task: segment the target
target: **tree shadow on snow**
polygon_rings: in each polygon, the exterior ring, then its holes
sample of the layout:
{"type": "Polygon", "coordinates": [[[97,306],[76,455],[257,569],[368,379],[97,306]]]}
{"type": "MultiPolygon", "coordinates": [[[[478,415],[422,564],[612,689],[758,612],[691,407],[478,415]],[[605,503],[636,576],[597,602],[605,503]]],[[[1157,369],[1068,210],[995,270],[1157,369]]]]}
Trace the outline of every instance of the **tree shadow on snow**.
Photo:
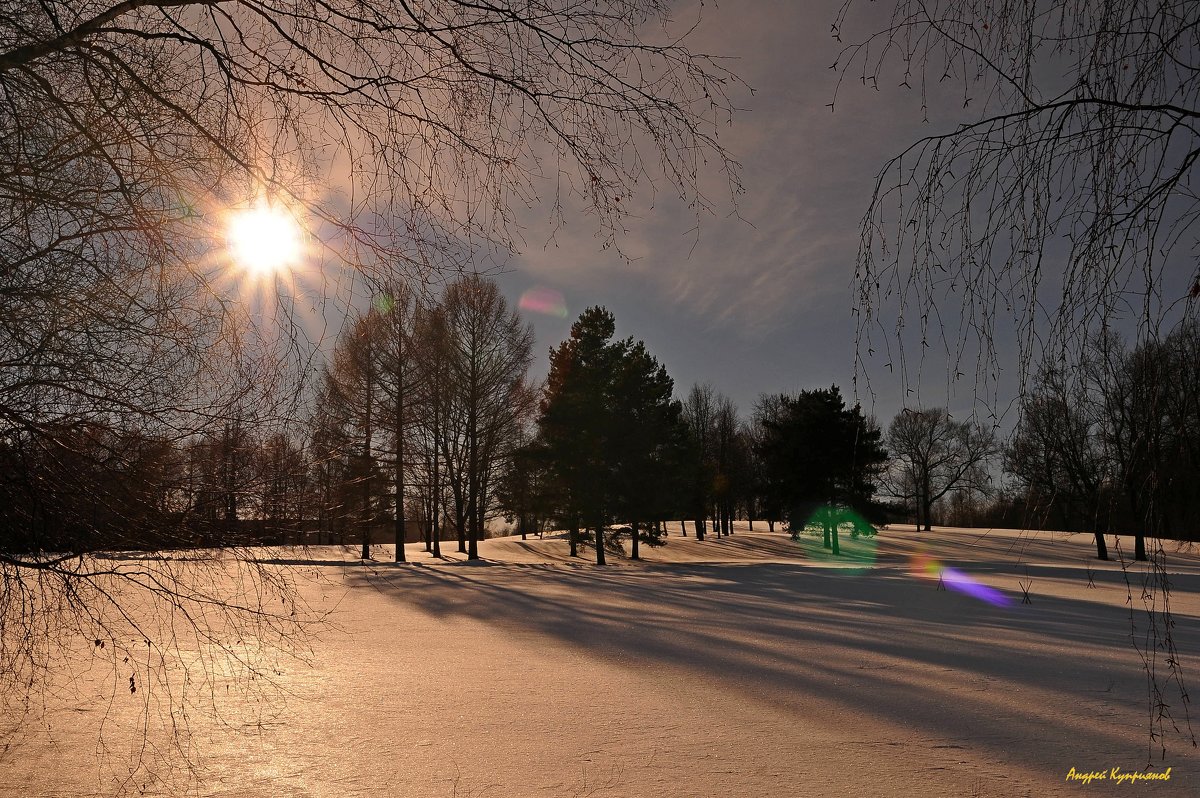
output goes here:
{"type": "MultiPolygon", "coordinates": [[[[1022,604],[1014,583],[1007,606],[995,606],[914,577],[897,564],[882,564],[860,575],[790,563],[676,564],[638,568],[567,567],[560,564],[494,565],[484,570],[437,568],[348,573],[348,584],[363,584],[436,617],[467,617],[522,634],[534,632],[600,657],[662,669],[677,669],[715,679],[756,699],[806,715],[815,699],[919,729],[922,736],[947,737],[994,751],[1061,779],[1066,764],[1046,753],[1049,740],[1092,758],[1113,755],[1120,763],[1148,751],[1147,680],[1130,642],[1130,608],[1113,603],[1113,591],[1126,592],[1120,571],[1096,576],[1110,604],[1037,594],[1036,579],[1075,573],[1072,568],[1029,570],[1035,577],[1031,604],[1022,604]]],[[[1200,622],[1192,616],[1176,616],[1174,633],[1180,656],[1200,656],[1200,622]]],[[[1131,618],[1138,634],[1145,633],[1146,615],[1136,610],[1131,618]]]]}

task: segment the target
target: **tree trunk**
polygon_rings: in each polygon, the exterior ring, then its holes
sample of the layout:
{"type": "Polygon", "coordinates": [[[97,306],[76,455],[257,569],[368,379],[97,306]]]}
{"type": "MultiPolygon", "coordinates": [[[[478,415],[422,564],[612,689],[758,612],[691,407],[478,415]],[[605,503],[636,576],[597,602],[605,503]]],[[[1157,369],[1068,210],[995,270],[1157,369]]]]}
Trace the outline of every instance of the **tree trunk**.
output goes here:
{"type": "Polygon", "coordinates": [[[474,523],[475,509],[472,498],[468,502],[465,520],[465,528],[464,532],[460,532],[460,537],[465,533],[467,559],[477,559],[477,550],[474,527],[474,523]]]}
{"type": "Polygon", "coordinates": [[[404,495],[404,469],[403,465],[405,452],[403,436],[403,420],[402,383],[398,381],[396,406],[397,420],[397,440],[395,450],[396,457],[395,478],[395,507],[396,511],[395,528],[395,562],[406,562],[405,548],[407,531],[406,526],[404,495]]]}
{"type": "Polygon", "coordinates": [[[363,525],[361,559],[366,560],[370,559],[370,537],[371,519],[370,496],[372,416],[373,370],[371,366],[371,356],[370,338],[367,337],[365,372],[364,431],[363,450],[363,525]]]}
{"type": "MultiPolygon", "coordinates": [[[[431,534],[432,540],[433,556],[441,559],[440,540],[441,535],[440,522],[443,508],[441,499],[440,470],[439,453],[435,439],[433,456],[431,500],[432,506],[431,520],[432,526],[431,534]]],[[[435,405],[434,412],[434,436],[438,434],[439,423],[438,418],[439,409],[435,405]]]]}
{"type": "MultiPolygon", "coordinates": [[[[468,559],[479,559],[478,543],[484,536],[484,520],[485,510],[484,503],[481,496],[476,500],[475,515],[472,521],[471,535],[469,541],[469,550],[468,559]]],[[[482,493],[484,489],[481,484],[480,491],[482,493]]]]}
{"type": "Polygon", "coordinates": [[[597,522],[595,533],[596,561],[596,565],[606,565],[606,561],[604,547],[604,526],[601,522],[597,522]]]}
{"type": "Polygon", "coordinates": [[[473,324],[472,326],[470,366],[468,378],[467,437],[467,490],[468,547],[467,560],[478,560],[478,537],[479,531],[476,527],[476,517],[480,512],[480,500],[479,421],[479,365],[473,324]]]}
{"type": "Polygon", "coordinates": [[[579,530],[578,522],[573,520],[571,527],[568,532],[568,536],[570,549],[570,557],[578,557],[578,545],[580,533],[579,530]]]}
{"type": "Polygon", "coordinates": [[[467,524],[468,528],[467,541],[467,560],[473,560],[478,559],[478,540],[479,534],[476,522],[476,518],[478,513],[477,508],[473,506],[469,506],[469,511],[467,524]]]}
{"type": "Polygon", "coordinates": [[[775,522],[774,518],[768,518],[767,520],[769,533],[773,534],[775,531],[775,522]]]}
{"type": "Polygon", "coordinates": [[[706,529],[706,523],[704,517],[700,517],[695,519],[694,523],[695,527],[695,533],[697,541],[702,541],[705,539],[706,529]]]}
{"type": "Polygon", "coordinates": [[[1103,533],[1099,532],[1095,532],[1095,539],[1097,550],[1097,558],[1101,560],[1108,560],[1107,548],[1103,533]]]}
{"type": "Polygon", "coordinates": [[[631,560],[639,560],[639,525],[636,520],[631,522],[631,560]]]}
{"type": "Polygon", "coordinates": [[[424,541],[425,552],[432,552],[432,500],[427,497],[422,500],[423,505],[424,519],[422,534],[424,541]]]}
{"type": "Polygon", "coordinates": [[[441,558],[440,539],[441,534],[440,523],[441,510],[436,501],[432,522],[432,553],[435,558],[441,558]]]}
{"type": "MultiPolygon", "coordinates": [[[[1151,526],[1151,520],[1148,513],[1144,510],[1139,495],[1132,485],[1127,485],[1127,494],[1135,523],[1151,526]]],[[[1135,534],[1135,561],[1144,561],[1148,558],[1146,556],[1144,534],[1135,534]]]]}
{"type": "Polygon", "coordinates": [[[923,478],[921,495],[920,500],[923,511],[924,531],[932,531],[931,518],[931,509],[932,503],[928,472],[926,472],[923,478]]]}

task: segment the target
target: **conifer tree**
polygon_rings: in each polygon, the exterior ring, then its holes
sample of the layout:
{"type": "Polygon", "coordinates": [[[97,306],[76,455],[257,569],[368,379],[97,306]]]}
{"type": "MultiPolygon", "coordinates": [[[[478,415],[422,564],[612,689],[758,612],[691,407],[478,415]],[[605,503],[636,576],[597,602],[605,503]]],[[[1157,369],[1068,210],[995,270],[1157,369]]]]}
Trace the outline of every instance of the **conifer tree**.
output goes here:
{"type": "Polygon", "coordinates": [[[595,541],[597,564],[605,564],[605,530],[617,516],[630,522],[633,536],[632,553],[637,558],[639,541],[658,544],[658,532],[642,531],[642,524],[663,510],[670,477],[675,472],[684,438],[680,421],[681,405],[671,399],[674,383],[641,342],[630,339],[614,342],[615,320],[607,309],[596,307],[587,309],[572,326],[570,338],[550,353],[551,368],[538,422],[539,450],[545,462],[548,488],[559,504],[559,515],[573,531],[581,526],[590,531],[595,541]]]}
{"type": "Polygon", "coordinates": [[[874,481],[888,457],[880,442],[882,431],[863,415],[859,406],[847,408],[837,386],[779,396],[775,416],[764,421],[765,433],[759,445],[768,479],[783,508],[793,534],[802,529],[810,517],[820,516],[823,528],[823,544],[835,555],[840,553],[837,526],[830,510],[840,507],[868,509],[875,491],[874,481]]]}

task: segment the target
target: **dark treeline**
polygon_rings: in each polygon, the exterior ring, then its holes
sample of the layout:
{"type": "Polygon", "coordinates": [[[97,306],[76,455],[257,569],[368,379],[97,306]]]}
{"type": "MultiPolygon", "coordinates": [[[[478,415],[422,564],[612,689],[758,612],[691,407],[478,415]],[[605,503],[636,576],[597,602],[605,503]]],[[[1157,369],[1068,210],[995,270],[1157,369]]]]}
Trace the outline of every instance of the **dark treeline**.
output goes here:
{"type": "MultiPolygon", "coordinates": [[[[685,519],[679,531],[686,536],[689,521],[697,540],[733,534],[733,519],[764,520],[772,527],[783,520],[798,533],[822,507],[851,507],[870,513],[879,509],[873,498],[886,455],[880,444],[881,432],[857,407],[847,408],[837,388],[763,397],[752,422],[743,421],[732,401],[705,385],[693,386],[683,400],[672,398],[674,383],[641,341],[614,340],[615,320],[606,309],[590,307],[572,327],[570,338],[551,353],[551,368],[533,435],[510,462],[505,499],[525,531],[529,520],[556,522],[566,529],[573,556],[584,542],[593,545],[597,562],[604,563],[606,549],[619,550],[623,536],[630,540],[630,556],[638,558],[641,545],[662,545],[668,519],[685,519]]],[[[825,545],[837,552],[837,525],[825,524],[825,545]]]]}
{"type": "Polygon", "coordinates": [[[1136,558],[1146,559],[1144,536],[1196,540],[1200,515],[1196,486],[1200,481],[1200,325],[1190,319],[1164,338],[1129,349],[1117,336],[1107,333],[1088,345],[1078,369],[1042,369],[1022,405],[1021,421],[1005,454],[1005,469],[1013,476],[1012,494],[1024,500],[1034,521],[1046,527],[1095,532],[1099,557],[1107,556],[1102,533],[1136,533],[1136,558]]]}
{"type": "Polygon", "coordinates": [[[1098,557],[1108,557],[1104,534],[1134,534],[1136,557],[1145,557],[1145,536],[1192,538],[1198,511],[1190,498],[1200,462],[1200,332],[1194,324],[1130,351],[1111,334],[1091,344],[1080,368],[1041,370],[1023,399],[1019,422],[1007,443],[973,420],[956,420],[943,408],[904,409],[883,430],[857,406],[848,406],[837,387],[761,396],[748,417],[710,385],[695,385],[678,396],[671,376],[639,340],[615,338],[616,320],[603,307],[585,310],[552,356],[547,383],[539,389],[528,381],[533,334],[490,280],[471,275],[452,282],[436,300],[396,287],[348,322],[319,377],[310,414],[288,427],[251,423],[232,411],[202,432],[176,437],[80,413],[26,433],[14,430],[0,442],[0,545],[5,552],[69,552],[261,543],[355,543],[367,559],[372,543],[421,541],[438,557],[445,541],[475,559],[479,542],[501,518],[523,536],[564,529],[573,555],[590,546],[599,562],[628,543],[631,557],[665,542],[669,521],[698,540],[733,535],[735,519],[798,532],[814,526],[827,550],[839,554],[837,510],[851,510],[874,525],[905,519],[928,531],[935,524],[1035,527],[1095,533],[1098,557]]]}
{"type": "Polygon", "coordinates": [[[89,413],[86,403],[47,422],[8,432],[0,442],[0,553],[74,553],[110,549],[139,549],[285,542],[362,543],[365,558],[370,542],[425,539],[437,549],[443,532],[458,538],[460,550],[472,551],[495,504],[498,470],[531,418],[536,396],[527,379],[533,333],[508,306],[493,282],[471,275],[452,282],[437,301],[419,301],[414,293],[398,287],[381,296],[369,311],[349,320],[318,380],[312,413],[287,425],[248,420],[233,402],[206,430],[173,436],[168,429],[122,424],[113,413],[89,413]]]}
{"type": "Polygon", "coordinates": [[[1200,515],[1195,486],[1200,478],[1200,326],[1189,320],[1164,338],[1130,349],[1112,332],[1088,343],[1077,362],[1040,369],[1021,401],[1018,422],[1009,440],[1002,444],[988,431],[971,423],[954,421],[944,410],[905,411],[893,421],[886,441],[894,461],[885,484],[904,514],[927,529],[932,521],[963,526],[1035,528],[1094,533],[1098,558],[1109,558],[1105,535],[1133,535],[1135,559],[1146,559],[1146,537],[1196,540],[1200,515]],[[998,464],[1006,480],[994,487],[991,475],[998,464]]]}
{"type": "Polygon", "coordinates": [[[221,431],[183,441],[79,419],[62,427],[8,435],[0,447],[0,544],[5,552],[83,552],[107,549],[136,549],[245,544],[279,536],[296,519],[295,508],[306,500],[306,455],[285,434],[255,438],[237,423],[226,424],[221,431]]]}
{"type": "MultiPolygon", "coordinates": [[[[393,542],[424,539],[427,549],[440,555],[442,539],[456,539],[458,550],[474,558],[490,517],[495,514],[499,477],[530,422],[537,394],[526,379],[532,350],[533,331],[508,306],[494,282],[474,275],[453,281],[436,303],[423,302],[399,288],[346,330],[325,373],[311,427],[311,459],[314,465],[317,541],[342,542],[357,536],[365,559],[375,535],[391,521],[393,542]]],[[[403,546],[396,546],[397,559],[404,558],[403,546]]]]}

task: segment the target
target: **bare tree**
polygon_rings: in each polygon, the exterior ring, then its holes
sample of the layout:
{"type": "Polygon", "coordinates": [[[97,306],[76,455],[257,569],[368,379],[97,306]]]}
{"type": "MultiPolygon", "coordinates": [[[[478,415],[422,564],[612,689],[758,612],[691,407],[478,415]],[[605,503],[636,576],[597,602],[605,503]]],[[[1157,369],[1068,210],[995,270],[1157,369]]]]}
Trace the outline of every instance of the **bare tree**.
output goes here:
{"type": "MultiPolygon", "coordinates": [[[[697,169],[704,156],[726,161],[715,135],[731,109],[725,91],[732,77],[712,59],[691,52],[669,22],[670,4],[656,0],[589,5],[554,2],[515,7],[445,0],[415,4],[402,0],[309,0],[281,5],[264,2],[54,0],[6,6],[0,26],[0,90],[7,102],[2,178],[8,190],[48,210],[24,209],[26,219],[79,210],[77,191],[89,192],[102,216],[71,225],[85,244],[108,230],[134,251],[163,246],[167,269],[195,274],[186,252],[165,243],[211,240],[214,204],[241,203],[260,192],[320,220],[323,245],[355,258],[363,247],[380,256],[367,268],[368,277],[396,266],[425,272],[462,260],[462,239],[511,250],[509,202],[538,195],[540,174],[559,174],[563,192],[578,196],[611,243],[634,183],[661,170],[685,194],[697,198],[697,169]],[[345,194],[330,199],[314,185],[331,148],[345,153],[345,194]]],[[[56,253],[64,220],[56,219],[22,248],[30,259],[56,253]]]]}
{"type": "Polygon", "coordinates": [[[325,377],[317,393],[314,411],[309,421],[310,433],[308,447],[316,507],[318,543],[344,543],[348,513],[348,499],[345,488],[351,483],[351,468],[348,455],[350,436],[350,411],[335,380],[325,377]]]}
{"type": "Polygon", "coordinates": [[[905,409],[898,413],[889,426],[885,444],[892,459],[892,466],[886,474],[884,484],[886,490],[892,496],[912,503],[916,509],[918,527],[931,531],[933,505],[947,495],[958,493],[985,492],[990,484],[989,463],[1000,450],[993,432],[969,421],[955,421],[944,408],[919,410],[905,409]]]}
{"type": "Polygon", "coordinates": [[[326,449],[320,456],[340,461],[343,480],[334,494],[344,525],[354,514],[361,544],[361,559],[369,559],[373,528],[381,512],[384,479],[376,452],[380,446],[382,410],[384,391],[381,383],[383,346],[389,325],[375,309],[354,320],[339,338],[330,363],[323,371],[323,386],[313,425],[325,434],[326,449]]]}
{"type": "Polygon", "coordinates": [[[1105,442],[1112,478],[1124,498],[1131,517],[1126,523],[1135,530],[1135,559],[1147,559],[1145,537],[1188,537],[1197,520],[1193,498],[1197,463],[1200,421],[1194,390],[1200,382],[1200,323],[1190,318],[1162,339],[1145,341],[1130,350],[1114,334],[1100,337],[1085,371],[1105,429],[1105,442]]]}
{"type": "Polygon", "coordinates": [[[417,371],[413,337],[418,298],[408,284],[400,283],[391,287],[378,298],[379,311],[375,336],[378,340],[376,355],[380,362],[382,399],[387,403],[379,412],[380,422],[391,437],[391,475],[395,530],[395,562],[402,562],[406,559],[404,546],[407,538],[405,496],[407,489],[407,474],[410,467],[409,440],[413,433],[413,418],[418,412],[419,392],[416,385],[417,371]]]}
{"type": "Polygon", "coordinates": [[[756,498],[767,521],[769,532],[774,533],[776,523],[783,518],[784,508],[781,487],[770,470],[764,456],[764,451],[775,427],[782,423],[786,410],[785,394],[761,394],[756,401],[751,423],[750,449],[752,476],[756,498]]]}
{"type": "Polygon", "coordinates": [[[1037,377],[1032,393],[1022,402],[1020,420],[1005,451],[1005,470],[1014,476],[1023,489],[1034,524],[1069,530],[1080,529],[1094,533],[1098,559],[1108,560],[1108,551],[1104,536],[1108,526],[1105,494],[1110,478],[1109,460],[1105,451],[1106,438],[1102,413],[1097,412],[1097,404],[1078,394],[1079,386],[1071,386],[1059,373],[1044,371],[1037,377]]]}
{"type": "Polygon", "coordinates": [[[707,518],[711,516],[713,532],[719,537],[730,534],[735,506],[747,466],[743,461],[750,456],[743,450],[745,442],[740,437],[738,410],[731,400],[708,385],[695,384],[682,403],[684,421],[691,439],[694,459],[691,469],[690,488],[697,538],[702,541],[706,535],[707,518]]]}
{"type": "Polygon", "coordinates": [[[731,534],[734,511],[740,485],[743,452],[742,447],[743,442],[739,436],[740,426],[737,407],[729,397],[718,395],[715,406],[712,431],[715,469],[712,484],[714,507],[714,527],[718,537],[731,534]]]}
{"type": "Polygon", "coordinates": [[[263,542],[294,543],[302,542],[299,534],[304,528],[304,523],[311,508],[311,491],[308,453],[286,432],[278,432],[268,437],[258,448],[259,495],[258,500],[263,542]]]}
{"type": "MultiPolygon", "coordinates": [[[[1199,234],[1196,195],[1189,189],[1200,148],[1200,7],[1143,0],[1122,4],[1063,0],[1042,3],[896,0],[889,24],[843,49],[835,65],[843,79],[852,77],[874,87],[897,83],[916,93],[938,129],[906,148],[882,167],[863,226],[857,267],[860,357],[879,345],[888,349],[891,363],[904,368],[903,335],[913,325],[925,349],[940,345],[959,367],[966,356],[977,361],[977,379],[995,386],[998,337],[1014,319],[1021,376],[1032,376],[1031,362],[1040,355],[1061,363],[1063,352],[1078,352],[1108,324],[1137,324],[1141,335],[1153,335],[1161,323],[1173,324],[1181,299],[1189,304],[1200,294],[1200,276],[1187,253],[1199,234]],[[892,326],[887,323],[894,302],[900,303],[892,326]]],[[[862,4],[848,0],[835,21],[835,33],[854,27],[853,10],[862,4]]]]}
{"type": "Polygon", "coordinates": [[[464,468],[457,472],[456,495],[465,496],[465,517],[469,559],[478,558],[477,544],[484,531],[484,523],[494,491],[493,468],[506,454],[500,450],[503,443],[516,447],[515,433],[534,410],[533,394],[527,389],[526,376],[530,364],[533,338],[532,327],[522,322],[516,311],[510,311],[496,284],[475,274],[457,279],[449,285],[442,300],[449,343],[448,364],[452,405],[457,407],[464,421],[462,447],[465,454],[464,468]]]}
{"type": "MultiPolygon", "coordinates": [[[[1184,316],[1194,313],[1200,290],[1200,273],[1188,253],[1200,236],[1200,201],[1193,190],[1200,138],[1200,5],[1142,0],[1120,3],[947,0],[896,0],[889,24],[844,49],[833,67],[876,88],[891,79],[917,91],[930,116],[941,124],[945,79],[962,90],[953,101],[963,112],[888,161],[880,171],[863,224],[857,267],[860,363],[881,346],[908,384],[911,364],[903,345],[911,322],[923,357],[936,344],[946,351],[955,377],[975,360],[976,390],[994,401],[1001,357],[997,342],[1015,336],[1021,382],[1041,365],[1081,364],[1090,343],[1111,329],[1137,328],[1135,345],[1159,339],[1184,316]]],[[[846,0],[834,25],[835,35],[849,28],[851,10],[864,4],[846,0]]],[[[1168,630],[1154,644],[1170,645],[1170,619],[1151,612],[1152,627],[1168,630]]],[[[1162,518],[1148,511],[1141,521],[1153,535],[1162,518]]],[[[1158,710],[1154,735],[1162,731],[1163,714],[1158,710]]]]}
{"type": "Polygon", "coordinates": [[[444,311],[439,305],[421,305],[417,309],[414,325],[414,355],[420,396],[416,443],[420,450],[422,476],[420,482],[424,502],[427,527],[427,548],[436,557],[441,557],[441,520],[446,514],[446,484],[442,442],[447,436],[447,412],[449,407],[448,364],[449,345],[444,311]]]}
{"type": "MultiPolygon", "coordinates": [[[[251,300],[221,248],[229,210],[259,201],[283,210],[305,226],[314,249],[327,261],[347,265],[373,289],[459,267],[481,250],[496,259],[515,249],[511,207],[537,200],[545,173],[555,175],[554,213],[593,212],[602,243],[613,243],[636,182],[663,175],[703,212],[697,174],[705,158],[732,167],[716,139],[731,76],[710,58],[692,52],[668,22],[670,3],[634,0],[598,5],[557,2],[504,6],[447,0],[304,0],[283,4],[249,0],[48,0],[3,4],[0,23],[0,445],[2,473],[31,486],[21,458],[33,452],[52,453],[61,461],[92,451],[79,430],[94,423],[157,440],[205,440],[238,425],[260,437],[256,424],[295,412],[313,349],[294,313],[298,288],[251,300]]],[[[197,636],[254,622],[286,634],[295,619],[269,588],[275,576],[244,559],[186,573],[172,561],[126,564],[97,559],[100,536],[83,534],[74,548],[29,547],[27,536],[0,542],[0,695],[25,695],[66,623],[95,640],[150,639],[165,663],[182,661],[145,624],[171,617],[190,618],[197,636]]],[[[363,517],[380,495],[371,489],[377,429],[362,416],[359,459],[320,460],[322,492],[344,522],[349,506],[338,485],[363,487],[363,517]]],[[[341,444],[347,417],[333,413],[314,436],[328,452],[341,444]]],[[[227,489],[219,518],[235,526],[247,508],[227,489]]],[[[115,494],[96,496],[97,503],[120,507],[115,494]]],[[[116,479],[90,482],[97,491],[113,489],[116,479]]],[[[124,654],[108,644],[104,650],[117,665],[124,654]]],[[[314,297],[320,314],[328,297],[314,297]]]]}
{"type": "Polygon", "coordinates": [[[688,429],[693,453],[692,476],[689,501],[693,516],[697,540],[704,540],[715,472],[715,431],[717,408],[720,399],[711,385],[694,384],[682,402],[684,422],[688,429]]]}

